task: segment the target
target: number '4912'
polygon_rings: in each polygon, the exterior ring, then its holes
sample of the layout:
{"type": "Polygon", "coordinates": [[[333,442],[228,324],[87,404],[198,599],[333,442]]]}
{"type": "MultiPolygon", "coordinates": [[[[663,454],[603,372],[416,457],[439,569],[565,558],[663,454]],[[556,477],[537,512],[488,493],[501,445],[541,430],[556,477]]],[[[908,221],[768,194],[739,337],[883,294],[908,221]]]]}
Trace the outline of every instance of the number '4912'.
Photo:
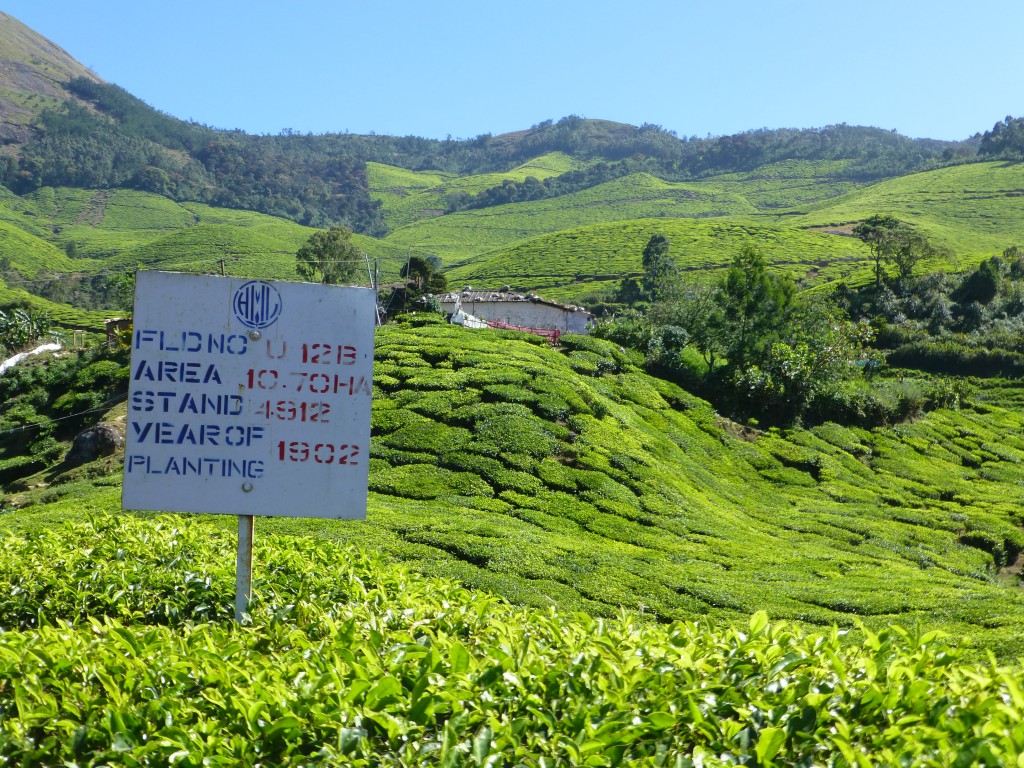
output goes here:
{"type": "Polygon", "coordinates": [[[294,421],[307,422],[328,423],[331,410],[330,404],[326,402],[311,402],[287,400],[267,400],[257,410],[269,420],[294,421]]]}

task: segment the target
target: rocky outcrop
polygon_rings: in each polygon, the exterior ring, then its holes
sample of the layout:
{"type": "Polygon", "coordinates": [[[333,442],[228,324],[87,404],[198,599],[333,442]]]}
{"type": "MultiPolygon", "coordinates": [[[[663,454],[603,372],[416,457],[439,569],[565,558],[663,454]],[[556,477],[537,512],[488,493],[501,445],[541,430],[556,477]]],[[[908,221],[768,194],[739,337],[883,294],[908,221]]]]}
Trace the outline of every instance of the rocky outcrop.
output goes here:
{"type": "Polygon", "coordinates": [[[122,425],[110,423],[101,423],[85,430],[76,436],[72,446],[65,458],[65,464],[72,466],[77,466],[94,460],[103,456],[109,456],[124,448],[125,439],[122,425]]]}

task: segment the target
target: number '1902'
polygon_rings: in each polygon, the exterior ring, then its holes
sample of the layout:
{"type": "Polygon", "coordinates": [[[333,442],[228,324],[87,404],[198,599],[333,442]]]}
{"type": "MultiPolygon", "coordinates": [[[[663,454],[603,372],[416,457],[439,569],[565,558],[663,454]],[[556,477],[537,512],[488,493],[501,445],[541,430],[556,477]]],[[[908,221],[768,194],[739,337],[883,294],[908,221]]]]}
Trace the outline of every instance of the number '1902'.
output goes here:
{"type": "Polygon", "coordinates": [[[277,448],[279,461],[304,462],[311,461],[318,464],[356,465],[360,462],[356,460],[360,453],[360,446],[345,444],[321,443],[312,444],[302,441],[278,441],[277,448]]]}

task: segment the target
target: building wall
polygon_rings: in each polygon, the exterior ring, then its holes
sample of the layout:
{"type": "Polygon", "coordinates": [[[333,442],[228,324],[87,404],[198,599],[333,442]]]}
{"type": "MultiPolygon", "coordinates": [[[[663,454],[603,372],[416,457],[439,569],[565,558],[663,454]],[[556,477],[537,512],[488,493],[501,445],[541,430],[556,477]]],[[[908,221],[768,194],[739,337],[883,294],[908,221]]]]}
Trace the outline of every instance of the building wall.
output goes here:
{"type": "MultiPolygon", "coordinates": [[[[521,327],[560,331],[564,333],[584,334],[588,331],[586,327],[589,316],[582,312],[571,312],[549,305],[527,301],[507,302],[469,301],[463,300],[462,310],[483,320],[498,321],[521,327]]],[[[454,304],[445,304],[444,309],[449,312],[453,312],[454,304]]]]}

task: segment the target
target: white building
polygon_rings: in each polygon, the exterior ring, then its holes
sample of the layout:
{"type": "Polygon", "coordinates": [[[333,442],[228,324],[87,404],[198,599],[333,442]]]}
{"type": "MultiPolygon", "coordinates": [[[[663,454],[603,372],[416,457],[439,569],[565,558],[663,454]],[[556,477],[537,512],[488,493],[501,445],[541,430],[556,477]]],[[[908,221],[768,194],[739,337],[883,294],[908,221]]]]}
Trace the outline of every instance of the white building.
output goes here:
{"type": "Polygon", "coordinates": [[[483,323],[490,327],[516,329],[548,335],[555,331],[559,333],[588,334],[588,323],[594,320],[594,316],[582,307],[545,300],[533,294],[526,295],[505,291],[481,291],[468,289],[437,296],[446,313],[452,316],[454,322],[460,322],[468,327],[480,327],[483,323]],[[474,318],[482,322],[474,322],[474,318]]]}

